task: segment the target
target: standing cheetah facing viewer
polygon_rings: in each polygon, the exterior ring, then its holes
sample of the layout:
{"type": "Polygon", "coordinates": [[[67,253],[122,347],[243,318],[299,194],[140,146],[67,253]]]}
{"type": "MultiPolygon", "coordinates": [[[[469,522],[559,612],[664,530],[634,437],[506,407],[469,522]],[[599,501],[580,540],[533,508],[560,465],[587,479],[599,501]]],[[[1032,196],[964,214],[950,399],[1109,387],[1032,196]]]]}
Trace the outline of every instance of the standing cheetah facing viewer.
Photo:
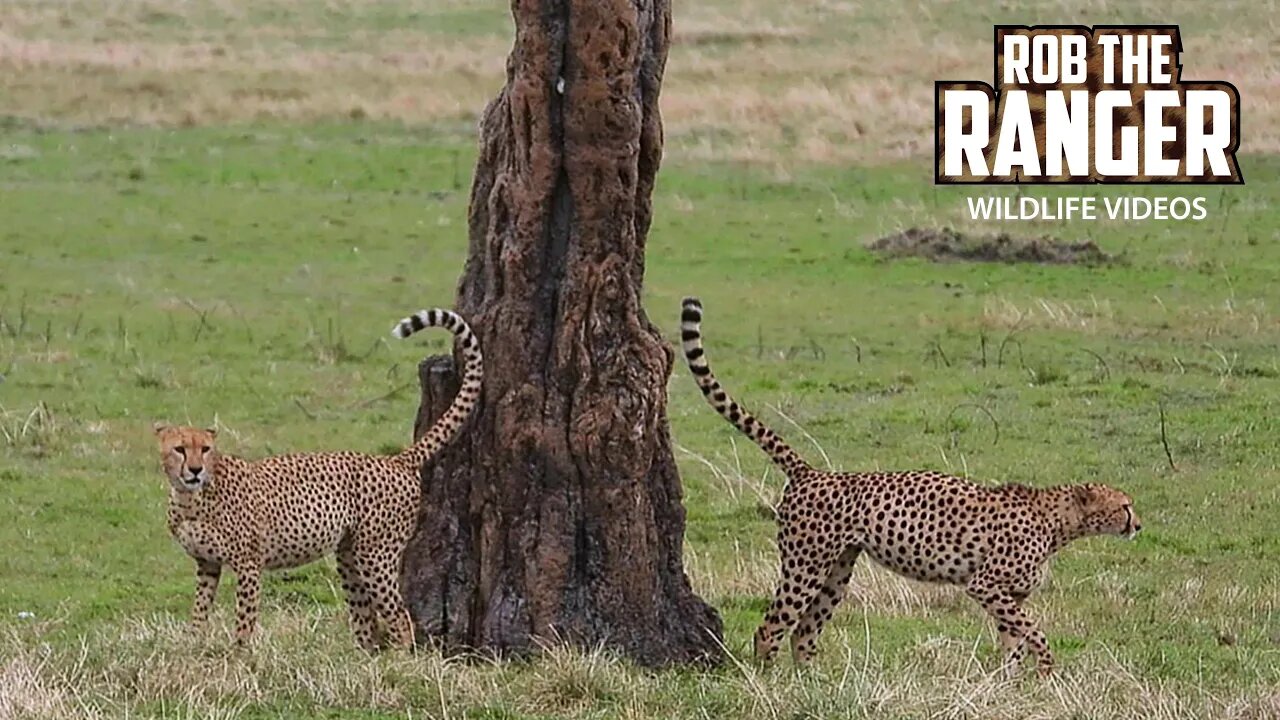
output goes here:
{"type": "Polygon", "coordinates": [[[171,533],[197,564],[197,582],[192,618],[197,627],[205,623],[224,565],[238,574],[236,640],[242,643],[250,639],[257,621],[261,570],[296,567],[335,553],[358,643],[372,651],[386,642],[401,648],[413,644],[412,627],[398,587],[402,555],[413,528],[420,498],[420,467],[456,436],[477,403],[482,382],[482,357],[477,338],[459,315],[434,308],[403,319],[392,331],[402,339],[425,327],[442,326],[452,331],[465,359],[461,386],[451,406],[416,443],[392,457],[350,452],[291,453],[252,461],[221,453],[214,447],[215,430],[157,425],[163,469],[170,481],[168,524],[171,533]]]}
{"type": "Polygon", "coordinates": [[[1050,674],[1054,662],[1043,632],[1021,607],[1025,599],[1042,581],[1044,563],[1066,544],[1081,537],[1104,534],[1131,537],[1142,528],[1130,498],[1120,491],[1095,483],[1036,489],[1018,485],[990,487],[933,471],[830,473],[813,469],[783,440],[731,399],[712,373],[703,350],[700,328],[702,306],[696,298],[687,298],[682,309],[682,347],[694,379],[713,408],[767,452],[789,479],[778,510],[781,575],[774,599],[753,639],[757,658],[771,660],[783,636],[791,632],[791,650],[797,663],[811,660],[818,634],[843,597],[854,563],[863,552],[882,565],[911,579],[959,585],[994,618],[1010,670],[1019,666],[1028,648],[1036,655],[1039,674],[1050,674]]]}

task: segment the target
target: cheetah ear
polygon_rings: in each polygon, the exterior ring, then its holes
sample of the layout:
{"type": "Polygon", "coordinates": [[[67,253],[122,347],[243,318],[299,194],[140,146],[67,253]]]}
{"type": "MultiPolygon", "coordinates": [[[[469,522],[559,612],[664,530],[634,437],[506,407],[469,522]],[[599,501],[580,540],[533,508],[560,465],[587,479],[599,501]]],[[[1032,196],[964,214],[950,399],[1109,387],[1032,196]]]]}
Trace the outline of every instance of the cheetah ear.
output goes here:
{"type": "Polygon", "coordinates": [[[1078,485],[1074,490],[1074,494],[1077,505],[1083,509],[1087,509],[1097,502],[1099,494],[1095,487],[1088,485],[1078,485]]]}
{"type": "Polygon", "coordinates": [[[216,438],[217,434],[217,429],[214,427],[208,427],[204,430],[210,435],[211,438],[216,438]]]}
{"type": "Polygon", "coordinates": [[[170,427],[166,424],[158,421],[153,424],[153,431],[157,436],[161,435],[166,432],[170,427]]]}

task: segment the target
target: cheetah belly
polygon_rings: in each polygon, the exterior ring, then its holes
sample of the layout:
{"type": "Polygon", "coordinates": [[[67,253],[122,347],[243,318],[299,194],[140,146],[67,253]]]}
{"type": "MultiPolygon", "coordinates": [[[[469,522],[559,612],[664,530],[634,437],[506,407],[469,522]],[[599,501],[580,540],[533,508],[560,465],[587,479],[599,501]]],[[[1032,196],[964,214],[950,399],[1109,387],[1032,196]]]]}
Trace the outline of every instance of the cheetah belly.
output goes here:
{"type": "Polygon", "coordinates": [[[961,584],[967,581],[977,563],[978,552],[964,541],[963,534],[930,528],[908,521],[896,524],[895,529],[879,532],[873,527],[869,528],[862,544],[863,550],[872,560],[886,568],[911,579],[928,582],[956,583],[961,584]]]}
{"type": "Polygon", "coordinates": [[[851,508],[851,525],[858,528],[860,547],[873,561],[908,578],[922,581],[964,584],[981,563],[986,544],[976,532],[981,520],[973,509],[975,491],[969,484],[954,478],[923,475],[897,478],[895,482],[883,483],[870,488],[860,503],[851,508]]]}
{"type": "Polygon", "coordinates": [[[346,523],[328,518],[311,517],[296,523],[281,522],[273,527],[267,539],[264,566],[269,569],[291,568],[310,563],[334,552],[345,533],[346,523]]]}
{"type": "Polygon", "coordinates": [[[878,564],[908,578],[924,582],[965,583],[972,572],[971,563],[949,552],[941,552],[923,551],[918,555],[909,550],[904,554],[877,548],[878,551],[867,550],[868,556],[878,564]]]}
{"type": "Polygon", "coordinates": [[[264,566],[269,569],[289,568],[306,564],[333,553],[351,525],[350,503],[343,488],[327,482],[302,477],[282,485],[270,503],[273,507],[267,514],[270,523],[264,538],[264,566]]]}

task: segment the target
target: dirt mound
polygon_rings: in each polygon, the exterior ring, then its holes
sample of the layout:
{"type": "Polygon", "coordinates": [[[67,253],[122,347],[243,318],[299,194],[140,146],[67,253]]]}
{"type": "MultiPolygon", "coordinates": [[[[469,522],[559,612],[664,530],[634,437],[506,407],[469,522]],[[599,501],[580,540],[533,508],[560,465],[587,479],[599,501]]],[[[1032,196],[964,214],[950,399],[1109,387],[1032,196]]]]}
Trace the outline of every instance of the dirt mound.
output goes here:
{"type": "Polygon", "coordinates": [[[1118,258],[1102,251],[1091,239],[1072,244],[1047,236],[1036,238],[1017,238],[1004,233],[992,235],[967,235],[951,228],[932,229],[924,228],[911,228],[901,232],[880,238],[866,245],[870,250],[891,257],[920,257],[939,262],[955,261],[1019,263],[1101,265],[1116,262],[1118,258]]]}

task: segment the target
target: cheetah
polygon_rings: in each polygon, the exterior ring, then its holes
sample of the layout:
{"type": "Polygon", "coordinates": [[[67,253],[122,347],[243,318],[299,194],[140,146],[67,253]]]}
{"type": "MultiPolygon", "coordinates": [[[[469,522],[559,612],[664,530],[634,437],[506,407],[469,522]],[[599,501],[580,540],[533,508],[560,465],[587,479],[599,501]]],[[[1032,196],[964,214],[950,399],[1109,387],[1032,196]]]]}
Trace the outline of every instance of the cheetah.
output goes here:
{"type": "Polygon", "coordinates": [[[1028,649],[1035,655],[1038,674],[1049,675],[1054,663],[1045,635],[1021,606],[1043,579],[1043,567],[1052,555],[1075,539],[1095,535],[1133,536],[1142,528],[1129,495],[1099,484],[1078,484],[1039,489],[1013,484],[993,488],[934,471],[880,472],[828,472],[814,469],[786,442],[732,399],[713,374],[703,348],[700,326],[703,312],[698,298],[686,298],[682,306],[682,346],[690,371],[710,406],[763,449],[788,478],[777,513],[781,576],[772,602],[753,638],[756,657],[769,662],[788,631],[794,660],[801,665],[812,660],[818,635],[843,597],[855,562],[863,553],[886,568],[916,580],[960,585],[994,619],[1010,674],[1020,668],[1028,649]]]}
{"type": "Polygon", "coordinates": [[[392,334],[403,339],[426,327],[444,327],[453,332],[465,360],[461,386],[451,406],[417,442],[395,455],[372,455],[346,451],[283,454],[252,461],[221,452],[215,445],[216,430],[156,425],[163,470],[169,481],[168,526],[172,536],[196,562],[196,587],[191,619],[196,628],[205,624],[224,566],[237,574],[235,635],[238,645],[249,641],[257,624],[261,571],[297,567],[335,553],[356,640],[370,652],[386,645],[411,647],[414,633],[398,587],[402,555],[414,526],[420,499],[420,467],[458,434],[479,400],[483,373],[482,356],[477,338],[459,314],[434,308],[406,317],[393,328],[392,334]]]}

